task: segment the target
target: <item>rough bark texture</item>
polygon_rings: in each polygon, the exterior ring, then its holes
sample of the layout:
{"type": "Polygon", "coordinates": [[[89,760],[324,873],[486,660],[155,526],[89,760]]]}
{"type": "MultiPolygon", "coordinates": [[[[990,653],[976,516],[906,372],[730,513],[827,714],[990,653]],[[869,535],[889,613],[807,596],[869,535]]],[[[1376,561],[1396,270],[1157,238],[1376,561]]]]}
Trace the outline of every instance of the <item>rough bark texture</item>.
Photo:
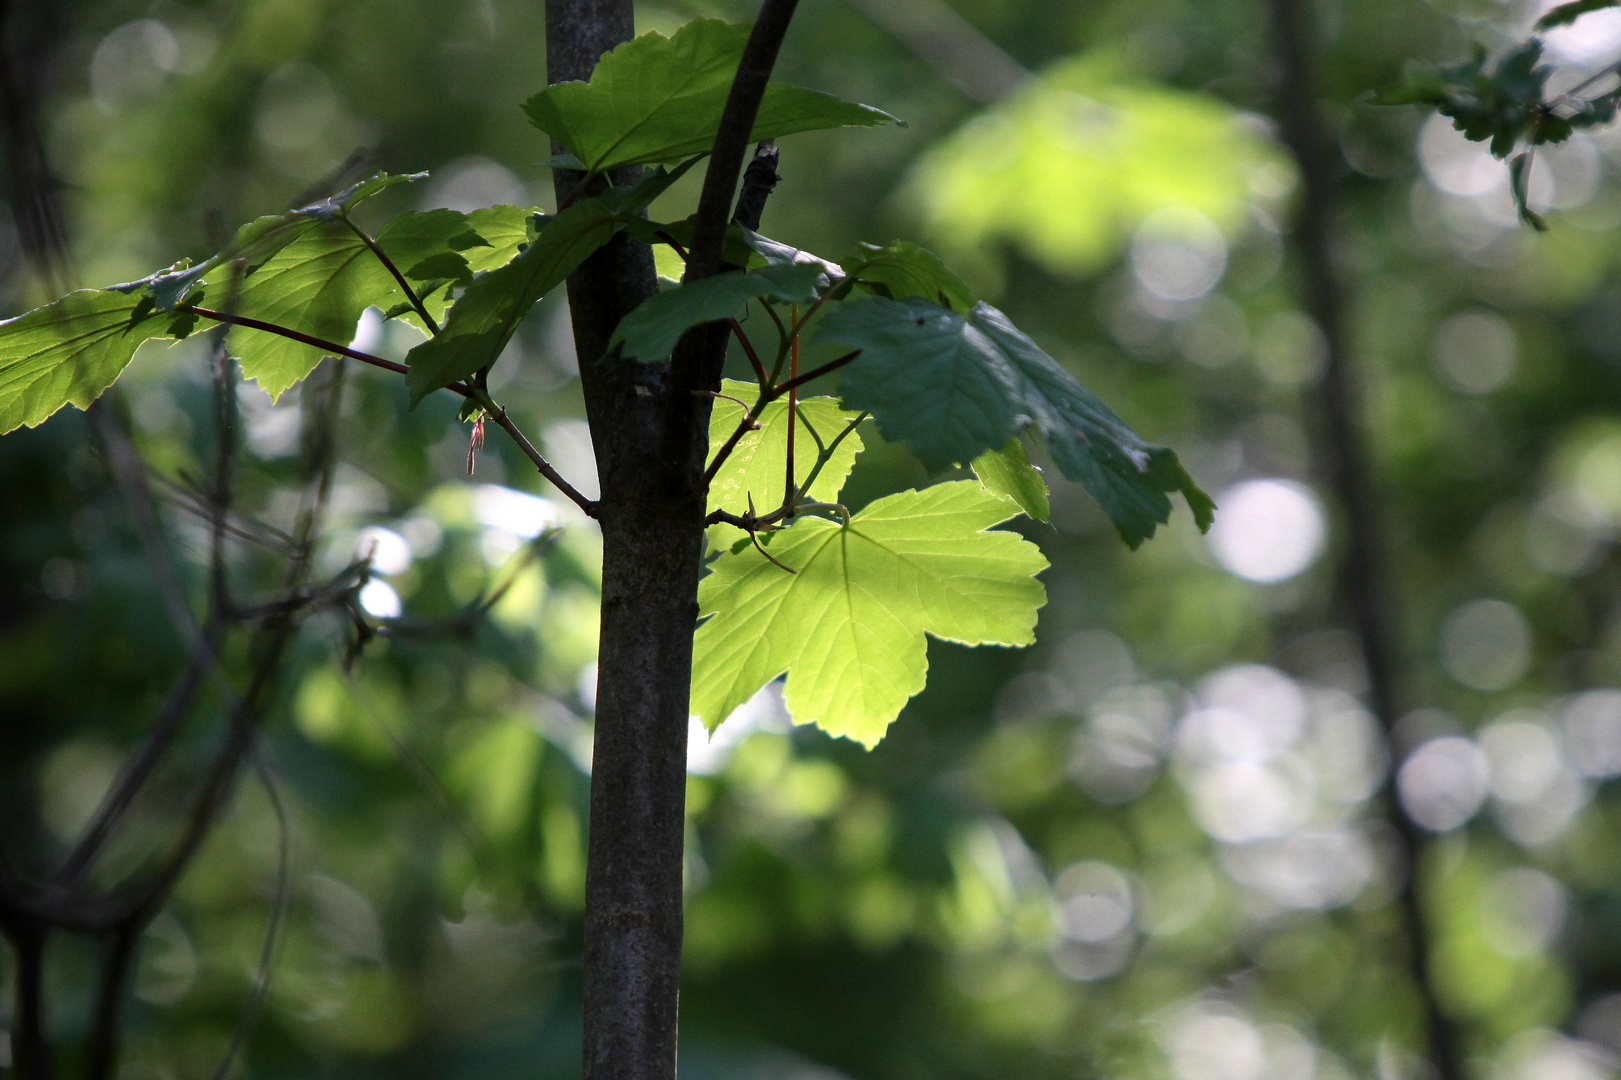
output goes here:
{"type": "MultiPolygon", "coordinates": [[[[603,595],[586,888],[584,1072],[585,1080],[673,1080],[682,917],[685,763],[692,640],[697,614],[696,589],[703,544],[703,471],[709,400],[668,401],[667,366],[604,358],[609,337],[621,317],[657,289],[650,248],[620,238],[595,253],[567,283],[573,328],[601,483],[600,520],[604,538],[603,595]]],[[[634,35],[631,0],[546,0],[549,80],[586,79],[602,53],[634,35]]],[[[579,175],[558,171],[559,199],[579,181],[579,175]]]]}
{"type": "MultiPolygon", "coordinates": [[[[1300,171],[1303,187],[1293,235],[1303,275],[1305,306],[1323,331],[1328,349],[1320,390],[1320,406],[1323,418],[1322,449],[1329,481],[1344,517],[1347,539],[1340,575],[1341,599],[1349,611],[1367,674],[1370,704],[1388,733],[1399,716],[1399,652],[1388,562],[1384,552],[1381,508],[1360,423],[1360,399],[1351,360],[1343,290],[1334,262],[1338,151],[1324,130],[1318,102],[1314,35],[1307,4],[1301,0],[1271,0],[1273,31],[1281,75],[1277,111],[1281,132],[1300,171]]],[[[1422,999],[1428,1031],[1428,1055],[1440,1080],[1465,1080],[1457,1028],[1439,1005],[1430,969],[1431,938],[1417,878],[1424,837],[1402,810],[1392,784],[1385,792],[1388,819],[1402,840],[1404,862],[1400,895],[1409,971],[1422,999]]]]}

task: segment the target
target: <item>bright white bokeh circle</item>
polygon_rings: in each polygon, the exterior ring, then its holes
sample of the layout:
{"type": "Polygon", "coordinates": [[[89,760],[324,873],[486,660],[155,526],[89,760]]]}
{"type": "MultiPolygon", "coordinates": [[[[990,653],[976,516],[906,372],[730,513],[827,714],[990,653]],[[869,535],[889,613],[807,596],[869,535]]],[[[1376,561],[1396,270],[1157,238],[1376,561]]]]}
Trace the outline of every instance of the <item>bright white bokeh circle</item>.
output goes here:
{"type": "Polygon", "coordinates": [[[1260,583],[1275,583],[1287,580],[1306,570],[1321,554],[1327,537],[1323,510],[1310,489],[1294,481],[1279,479],[1260,479],[1241,482],[1223,491],[1217,500],[1218,510],[1207,540],[1212,554],[1221,566],[1236,576],[1260,583]]]}

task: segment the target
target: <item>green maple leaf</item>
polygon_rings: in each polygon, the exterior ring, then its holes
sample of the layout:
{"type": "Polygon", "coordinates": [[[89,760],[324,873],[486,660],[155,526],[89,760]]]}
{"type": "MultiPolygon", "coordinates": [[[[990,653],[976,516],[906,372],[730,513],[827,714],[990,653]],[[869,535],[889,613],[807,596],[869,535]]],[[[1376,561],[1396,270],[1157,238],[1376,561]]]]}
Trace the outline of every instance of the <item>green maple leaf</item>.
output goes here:
{"type": "MultiPolygon", "coordinates": [[[[568,150],[575,160],[552,163],[604,172],[628,165],[670,162],[710,150],[751,26],[700,18],[684,25],[668,38],[654,31],[644,34],[602,56],[588,82],[559,82],[529,100],[523,108],[533,124],[568,150]]],[[[757,141],[805,131],[847,126],[865,126],[900,122],[880,110],[797,87],[771,83],[764,94],[749,141],[757,141]]]]}
{"type": "Polygon", "coordinates": [[[932,252],[910,241],[896,240],[882,247],[863,243],[855,254],[842,263],[844,271],[872,293],[893,300],[904,300],[916,297],[935,302],[961,312],[971,311],[977,301],[969,287],[932,252]]]}
{"type": "Polygon", "coordinates": [[[511,216],[506,210],[477,219],[478,226],[488,229],[492,243],[524,245],[518,256],[475,279],[452,308],[440,334],[411,350],[406,359],[411,369],[406,378],[412,408],[427,394],[495,363],[530,308],[553,289],[698,161],[693,157],[673,170],[652,169],[633,184],[609,188],[598,196],[584,199],[551,216],[533,212],[524,220],[525,239],[516,240],[511,216]]]}
{"type": "Polygon", "coordinates": [[[617,232],[624,222],[599,199],[589,199],[540,220],[534,240],[512,261],[475,279],[454,307],[440,335],[413,348],[406,358],[410,369],[406,377],[412,407],[432,391],[469,376],[497,359],[529,309],[617,232]]]}
{"type": "MultiPolygon", "coordinates": [[[[788,404],[785,396],[767,404],[758,419],[761,428],[744,434],[714,477],[709,490],[709,507],[742,516],[751,507],[762,516],[782,504],[786,479],[788,404]]],[[[795,449],[795,485],[802,485],[811,474],[818,456],[818,444],[830,445],[857,415],[841,409],[836,398],[821,396],[799,400],[795,449]]],[[[712,454],[731,437],[747,410],[758,401],[760,390],[756,384],[724,379],[711,414],[709,439],[712,454]],[[745,402],[741,406],[727,396],[745,402]]],[[[834,503],[863,445],[858,433],[853,432],[840,442],[805,493],[811,502],[834,503]]],[[[745,535],[733,526],[718,523],[710,528],[712,546],[723,548],[745,535]]]]}
{"type": "Polygon", "coordinates": [[[811,264],[768,266],[755,271],[722,273],[652,295],[622,318],[611,339],[608,347],[621,346],[621,356],[654,363],[666,360],[685,331],[706,322],[738,316],[751,299],[766,297],[786,302],[811,302],[826,275],[821,267],[811,264]]]}
{"type": "Polygon", "coordinates": [[[1018,513],[1015,503],[988,493],[975,481],[959,481],[881,498],[853,517],[847,527],[812,517],[765,538],[772,556],[797,572],[789,575],[748,546],[719,557],[699,586],[700,612],[711,616],[695,634],[691,709],[712,729],[767,682],[786,672],[785,702],[797,723],[814,723],[830,733],[875,746],[909,698],[925,686],[927,667],[925,634],[966,644],[1029,645],[1046,590],[1034,577],[1048,565],[1038,548],[1013,533],[984,531],[1018,513]]]}
{"type": "Polygon", "coordinates": [[[84,410],[117,378],[143,341],[163,337],[184,337],[196,322],[195,316],[158,311],[149,296],[112,290],[79,290],[45,306],[0,323],[0,435],[21,426],[36,426],[68,403],[84,410]]]}
{"type": "Polygon", "coordinates": [[[1040,472],[1031,464],[1019,438],[1015,437],[1000,449],[987,451],[972,462],[972,469],[983,485],[993,493],[1014,499],[1027,516],[1044,523],[1050,518],[1050,504],[1048,488],[1040,472]]]}
{"type": "Polygon", "coordinates": [[[974,460],[987,451],[1000,448],[1027,427],[1041,432],[1064,476],[1085,486],[1111,518],[1123,540],[1133,549],[1170,518],[1169,491],[1182,491],[1201,529],[1208,528],[1214,507],[1168,448],[1148,444],[995,308],[982,302],[965,314],[922,299],[898,302],[874,296],[839,303],[823,317],[815,340],[860,348],[861,356],[844,371],[840,392],[846,407],[871,411],[886,439],[905,443],[931,471],[974,460]]]}
{"type": "MultiPolygon", "coordinates": [[[[235,264],[220,265],[207,279],[222,296],[234,296],[232,313],[265,321],[343,345],[350,342],[363,309],[374,305],[386,310],[404,298],[395,280],[357,233],[336,215],[328,220],[312,220],[292,241],[246,272],[239,286],[232,286],[235,264]]],[[[447,210],[400,214],[376,235],[376,243],[397,267],[411,268],[438,254],[463,252],[486,244],[469,226],[465,215],[447,210]]],[[[231,339],[246,378],[254,379],[274,398],[307,376],[324,354],[324,350],[263,331],[237,331],[231,339]]]]}

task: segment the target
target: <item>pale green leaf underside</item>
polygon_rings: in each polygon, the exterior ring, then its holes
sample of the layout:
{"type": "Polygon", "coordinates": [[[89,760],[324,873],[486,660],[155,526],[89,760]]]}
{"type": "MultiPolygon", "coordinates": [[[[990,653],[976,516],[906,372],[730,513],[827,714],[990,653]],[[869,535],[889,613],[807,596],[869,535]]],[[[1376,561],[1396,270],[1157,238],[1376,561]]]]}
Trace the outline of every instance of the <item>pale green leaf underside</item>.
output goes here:
{"type": "Polygon", "coordinates": [[[991,492],[1014,499],[1027,516],[1044,523],[1050,518],[1050,505],[1048,488],[1040,473],[1029,461],[1021,441],[1016,436],[1000,449],[987,451],[972,462],[972,469],[983,485],[991,492]]]}
{"type": "Polygon", "coordinates": [[[721,556],[699,586],[700,613],[712,615],[695,634],[692,710],[712,729],[766,683],[787,671],[785,702],[796,723],[815,723],[831,734],[875,746],[908,699],[924,687],[927,669],[926,635],[967,644],[1027,645],[1033,642],[1037,610],[1045,601],[1045,589],[1034,577],[1048,565],[1038,548],[1013,533],[984,531],[1018,513],[1014,502],[990,494],[974,481],[960,481],[890,496],[868,506],[845,527],[817,518],[804,519],[767,539],[772,556],[798,572],[788,575],[748,546],[721,556]]]}
{"type": "Polygon", "coordinates": [[[609,343],[610,350],[619,344],[622,356],[654,363],[666,360],[685,331],[701,323],[739,316],[750,299],[766,297],[786,302],[809,302],[815,298],[815,290],[824,277],[821,266],[801,264],[765,267],[756,271],[724,273],[652,295],[622,319],[609,343]]]}
{"type": "MultiPolygon", "coordinates": [[[[699,18],[681,27],[670,39],[651,31],[619,46],[597,63],[589,82],[559,82],[528,101],[523,108],[533,124],[559,142],[591,171],[602,172],[628,165],[667,162],[710,151],[730,87],[751,27],[699,18]]],[[[797,87],[774,84],[767,88],[750,138],[754,141],[812,130],[846,126],[871,126],[896,120],[882,111],[797,87]]]]}
{"type": "Polygon", "coordinates": [[[998,449],[1027,427],[1041,432],[1064,476],[1085,486],[1111,518],[1125,543],[1134,548],[1170,518],[1169,491],[1182,491],[1200,527],[1207,529],[1214,504],[1198,489],[1169,448],[1148,444],[995,308],[982,302],[966,315],[918,298],[899,303],[876,296],[840,303],[823,318],[816,340],[862,349],[860,358],[846,369],[840,389],[846,407],[871,410],[885,438],[906,444],[931,471],[974,460],[987,450],[998,449]]]}
{"type": "Polygon", "coordinates": [[[67,403],[85,409],[117,378],[142,343],[152,338],[184,335],[196,319],[154,311],[150,298],[108,290],[79,290],[51,304],[0,323],[0,435],[21,426],[37,426],[67,403]]]}
{"type": "MultiPolygon", "coordinates": [[[[782,504],[786,480],[786,459],[789,410],[786,397],[768,403],[759,418],[760,429],[746,433],[717,472],[710,486],[709,507],[740,515],[749,509],[751,495],[755,512],[764,515],[782,504]]],[[[830,444],[856,416],[841,409],[833,397],[811,397],[798,402],[798,425],[795,437],[795,485],[802,484],[811,471],[818,456],[817,442],[806,426],[811,425],[823,444],[830,444]]],[[[715,400],[710,422],[710,456],[734,433],[746,409],[726,397],[737,398],[752,407],[760,396],[757,384],[723,379],[721,393],[727,396],[715,400]]],[[[806,494],[811,501],[829,503],[836,501],[858,453],[864,448],[859,433],[852,432],[834,451],[806,494]]],[[[745,535],[739,528],[719,523],[710,529],[711,544],[722,548],[745,535]]]]}

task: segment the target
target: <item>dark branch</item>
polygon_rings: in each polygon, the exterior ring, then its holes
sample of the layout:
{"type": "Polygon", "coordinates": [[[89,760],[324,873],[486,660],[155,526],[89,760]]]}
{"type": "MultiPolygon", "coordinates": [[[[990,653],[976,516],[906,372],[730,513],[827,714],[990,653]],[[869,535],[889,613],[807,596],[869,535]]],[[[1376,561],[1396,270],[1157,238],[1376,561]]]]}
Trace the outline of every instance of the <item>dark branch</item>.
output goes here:
{"type": "Polygon", "coordinates": [[[764,92],[797,5],[797,0],[765,0],[747,43],[722,114],[697,209],[686,280],[695,281],[714,275],[720,266],[726,229],[742,162],[764,92]]]}
{"type": "Polygon", "coordinates": [[[766,201],[780,179],[777,169],[780,153],[773,140],[764,140],[757,144],[753,158],[744,173],[742,186],[732,220],[752,231],[759,231],[766,201]]]}
{"type": "Polygon", "coordinates": [[[341,219],[369,249],[394,278],[408,300],[423,320],[432,335],[438,336],[440,328],[402,273],[371,236],[352,221],[346,214],[341,214],[341,219]]]}

